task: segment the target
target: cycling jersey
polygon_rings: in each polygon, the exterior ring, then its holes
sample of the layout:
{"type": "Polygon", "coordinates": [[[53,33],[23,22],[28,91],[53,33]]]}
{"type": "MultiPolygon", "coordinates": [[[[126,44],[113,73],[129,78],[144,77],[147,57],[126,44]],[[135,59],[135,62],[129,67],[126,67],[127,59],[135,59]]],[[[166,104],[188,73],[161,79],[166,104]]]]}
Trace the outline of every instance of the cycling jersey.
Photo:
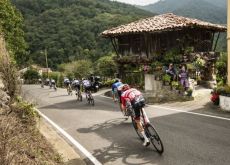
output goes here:
{"type": "Polygon", "coordinates": [[[64,84],[67,85],[71,84],[70,83],[70,80],[67,78],[64,79],[64,84]]]}
{"type": "Polygon", "coordinates": [[[137,96],[141,96],[142,95],[141,92],[136,89],[132,88],[128,90],[126,90],[126,91],[122,93],[121,98],[122,105],[125,107],[126,105],[126,101],[132,102],[137,96]]]}
{"type": "Polygon", "coordinates": [[[122,93],[121,97],[121,101],[123,106],[126,107],[126,102],[132,103],[131,104],[131,105],[134,111],[135,115],[135,120],[140,120],[140,109],[144,107],[145,105],[145,101],[140,91],[139,91],[136,89],[132,88],[122,93]]]}
{"type": "Polygon", "coordinates": [[[118,88],[118,87],[122,85],[122,82],[115,82],[117,83],[113,83],[112,86],[112,92],[115,92],[118,88]]]}
{"type": "Polygon", "coordinates": [[[74,80],[72,83],[72,85],[80,85],[80,81],[78,80],[74,80]]]}
{"type": "Polygon", "coordinates": [[[82,83],[84,87],[90,87],[91,85],[90,81],[88,80],[83,80],[82,83]]]}

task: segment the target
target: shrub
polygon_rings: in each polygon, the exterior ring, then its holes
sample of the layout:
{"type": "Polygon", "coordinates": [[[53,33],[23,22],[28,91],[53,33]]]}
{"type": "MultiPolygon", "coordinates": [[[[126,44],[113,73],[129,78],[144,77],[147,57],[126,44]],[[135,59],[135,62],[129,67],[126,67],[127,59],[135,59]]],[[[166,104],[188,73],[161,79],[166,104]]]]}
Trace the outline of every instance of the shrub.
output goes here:
{"type": "Polygon", "coordinates": [[[216,89],[216,93],[218,93],[220,95],[230,97],[230,86],[226,85],[224,86],[220,86],[216,89]]]}
{"type": "Polygon", "coordinates": [[[101,57],[96,63],[96,68],[97,74],[108,77],[112,77],[110,76],[113,75],[116,73],[117,67],[115,61],[113,60],[113,56],[103,56],[105,57],[101,57]]]}
{"type": "Polygon", "coordinates": [[[227,53],[221,53],[220,57],[219,58],[216,63],[217,77],[217,81],[218,83],[224,85],[222,84],[226,84],[227,78],[227,73],[226,75],[227,69],[227,53]]]}
{"type": "Polygon", "coordinates": [[[40,77],[39,73],[37,71],[33,69],[30,69],[26,71],[23,75],[23,77],[27,83],[35,83],[40,77]]]}
{"type": "Polygon", "coordinates": [[[171,77],[167,74],[165,74],[162,78],[163,81],[166,82],[170,82],[171,81],[171,77]]]}
{"type": "Polygon", "coordinates": [[[0,77],[1,77],[5,88],[8,94],[10,95],[11,99],[12,100],[13,100],[19,91],[20,88],[18,84],[20,84],[19,81],[19,76],[17,72],[17,70],[15,66],[15,62],[11,59],[9,54],[6,48],[6,45],[4,40],[0,35],[0,77]]]}

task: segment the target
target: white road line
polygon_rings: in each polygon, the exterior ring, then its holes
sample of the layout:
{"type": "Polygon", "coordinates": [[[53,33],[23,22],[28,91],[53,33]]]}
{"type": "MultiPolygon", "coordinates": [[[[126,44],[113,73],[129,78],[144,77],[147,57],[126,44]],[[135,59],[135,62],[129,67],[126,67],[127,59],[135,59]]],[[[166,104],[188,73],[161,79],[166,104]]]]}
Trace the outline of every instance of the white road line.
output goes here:
{"type": "Polygon", "coordinates": [[[91,160],[94,165],[103,165],[88,151],[78,142],[66,132],[50,119],[37,109],[35,110],[45,119],[53,126],[61,133],[76,147],[87,157],[91,160]]]}
{"type": "Polygon", "coordinates": [[[225,120],[230,121],[230,118],[228,118],[217,116],[204,114],[193,112],[180,110],[166,107],[161,106],[149,105],[147,105],[154,108],[158,108],[165,109],[171,111],[175,111],[184,113],[196,115],[201,116],[213,118],[225,120]]]}
{"type": "MultiPolygon", "coordinates": [[[[179,112],[184,113],[195,115],[207,117],[219,119],[224,120],[230,121],[230,118],[228,118],[217,116],[204,114],[193,112],[181,110],[171,108],[160,106],[152,105],[148,105],[149,107],[158,108],[164,109],[166,110],[179,112]]],[[[101,97],[106,97],[104,98],[112,99],[112,98],[107,96],[101,95],[101,97]]]]}

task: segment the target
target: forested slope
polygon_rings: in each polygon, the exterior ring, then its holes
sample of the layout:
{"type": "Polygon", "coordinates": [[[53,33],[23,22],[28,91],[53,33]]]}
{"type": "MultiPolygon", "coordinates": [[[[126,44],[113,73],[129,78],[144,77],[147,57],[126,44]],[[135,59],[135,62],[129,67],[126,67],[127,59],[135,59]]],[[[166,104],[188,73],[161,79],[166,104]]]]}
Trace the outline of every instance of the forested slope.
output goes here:
{"type": "Polygon", "coordinates": [[[104,39],[99,35],[103,30],[125,23],[127,23],[135,20],[153,15],[152,13],[136,8],[133,6],[107,0],[12,0],[15,5],[23,14],[25,21],[25,28],[26,41],[28,42],[31,59],[36,63],[45,67],[44,49],[47,49],[48,53],[49,64],[52,68],[56,68],[58,64],[59,64],[79,59],[90,59],[94,61],[100,57],[105,55],[113,49],[108,39],[104,39]]]}

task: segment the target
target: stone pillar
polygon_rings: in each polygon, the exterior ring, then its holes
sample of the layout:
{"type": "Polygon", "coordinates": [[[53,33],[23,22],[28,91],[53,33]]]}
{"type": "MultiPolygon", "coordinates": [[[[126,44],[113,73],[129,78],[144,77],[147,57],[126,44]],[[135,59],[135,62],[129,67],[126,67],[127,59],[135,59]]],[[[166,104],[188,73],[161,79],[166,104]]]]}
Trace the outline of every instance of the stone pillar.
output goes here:
{"type": "Polygon", "coordinates": [[[145,91],[155,91],[155,92],[159,90],[161,90],[162,85],[161,81],[159,81],[155,80],[155,76],[152,74],[145,74],[145,91]]]}
{"type": "Polygon", "coordinates": [[[228,59],[228,70],[227,68],[228,76],[228,84],[230,87],[230,0],[227,0],[227,45],[228,59]]]}

